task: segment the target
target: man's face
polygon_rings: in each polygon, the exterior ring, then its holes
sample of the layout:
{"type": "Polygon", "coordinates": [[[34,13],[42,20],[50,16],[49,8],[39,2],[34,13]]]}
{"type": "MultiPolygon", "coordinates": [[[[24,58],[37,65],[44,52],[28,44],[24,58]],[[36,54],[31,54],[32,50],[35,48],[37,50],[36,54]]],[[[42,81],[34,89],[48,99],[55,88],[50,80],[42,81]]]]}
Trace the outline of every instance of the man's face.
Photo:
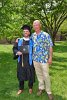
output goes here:
{"type": "Polygon", "coordinates": [[[33,25],[33,27],[35,31],[39,31],[41,27],[40,23],[38,22],[34,22],[33,25]]]}
{"type": "Polygon", "coordinates": [[[23,31],[24,37],[28,37],[30,34],[29,30],[25,29],[23,31]]]}

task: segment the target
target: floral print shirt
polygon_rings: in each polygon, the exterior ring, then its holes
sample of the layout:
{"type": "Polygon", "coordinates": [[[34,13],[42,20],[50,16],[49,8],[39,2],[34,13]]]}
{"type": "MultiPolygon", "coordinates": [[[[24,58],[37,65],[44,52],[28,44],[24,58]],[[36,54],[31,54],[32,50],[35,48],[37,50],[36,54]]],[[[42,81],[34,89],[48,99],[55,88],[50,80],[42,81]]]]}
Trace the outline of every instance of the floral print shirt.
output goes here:
{"type": "Polygon", "coordinates": [[[32,34],[33,46],[33,61],[34,61],[42,63],[47,63],[49,56],[49,48],[53,46],[53,44],[49,34],[45,32],[41,31],[37,36],[36,32],[32,34]]]}

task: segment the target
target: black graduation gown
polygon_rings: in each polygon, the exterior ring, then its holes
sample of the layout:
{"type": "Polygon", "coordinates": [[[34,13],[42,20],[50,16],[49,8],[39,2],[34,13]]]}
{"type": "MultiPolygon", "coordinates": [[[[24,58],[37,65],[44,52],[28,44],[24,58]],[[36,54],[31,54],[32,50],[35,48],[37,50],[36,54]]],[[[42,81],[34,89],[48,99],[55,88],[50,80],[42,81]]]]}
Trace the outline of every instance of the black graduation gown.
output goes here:
{"type": "MultiPolygon", "coordinates": [[[[32,65],[30,67],[29,60],[29,54],[23,54],[23,67],[22,64],[22,54],[20,57],[20,62],[18,63],[17,61],[17,77],[19,81],[22,81],[29,80],[33,82],[35,82],[35,70],[32,62],[32,65]]],[[[18,50],[18,43],[15,43],[13,47],[14,59],[18,58],[18,56],[16,54],[18,50]]],[[[29,41],[27,41],[23,40],[23,45],[29,45],[29,41]]]]}

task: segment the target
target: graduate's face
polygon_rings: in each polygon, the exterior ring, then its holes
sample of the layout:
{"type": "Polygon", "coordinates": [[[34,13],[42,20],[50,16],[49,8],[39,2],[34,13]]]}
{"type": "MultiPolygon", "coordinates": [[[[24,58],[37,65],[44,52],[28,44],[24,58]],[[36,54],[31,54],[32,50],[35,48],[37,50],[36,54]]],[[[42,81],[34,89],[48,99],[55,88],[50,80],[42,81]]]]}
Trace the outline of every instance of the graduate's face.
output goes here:
{"type": "Polygon", "coordinates": [[[29,37],[30,33],[29,30],[25,29],[24,28],[23,33],[24,37],[29,37]]]}

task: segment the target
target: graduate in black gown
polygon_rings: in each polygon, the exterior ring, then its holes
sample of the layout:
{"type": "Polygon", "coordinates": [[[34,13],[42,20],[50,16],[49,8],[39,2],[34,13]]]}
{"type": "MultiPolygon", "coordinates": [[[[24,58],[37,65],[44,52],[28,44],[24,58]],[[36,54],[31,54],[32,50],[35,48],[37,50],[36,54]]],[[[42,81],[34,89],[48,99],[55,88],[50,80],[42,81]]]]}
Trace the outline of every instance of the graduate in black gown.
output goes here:
{"type": "Polygon", "coordinates": [[[25,25],[21,28],[23,29],[23,33],[24,37],[22,38],[16,39],[16,40],[13,47],[14,59],[18,58],[16,59],[18,59],[17,64],[17,77],[19,81],[19,89],[17,93],[18,95],[23,92],[24,88],[24,82],[27,81],[28,81],[29,91],[30,95],[32,92],[33,84],[35,80],[35,70],[33,65],[32,56],[32,41],[30,37],[31,33],[31,30],[29,26],[27,25],[25,25]],[[22,51],[25,50],[25,48],[23,47],[27,47],[27,51],[22,51]],[[19,48],[22,47],[21,49],[19,48]],[[22,48],[23,50],[21,50],[22,48]]]}

